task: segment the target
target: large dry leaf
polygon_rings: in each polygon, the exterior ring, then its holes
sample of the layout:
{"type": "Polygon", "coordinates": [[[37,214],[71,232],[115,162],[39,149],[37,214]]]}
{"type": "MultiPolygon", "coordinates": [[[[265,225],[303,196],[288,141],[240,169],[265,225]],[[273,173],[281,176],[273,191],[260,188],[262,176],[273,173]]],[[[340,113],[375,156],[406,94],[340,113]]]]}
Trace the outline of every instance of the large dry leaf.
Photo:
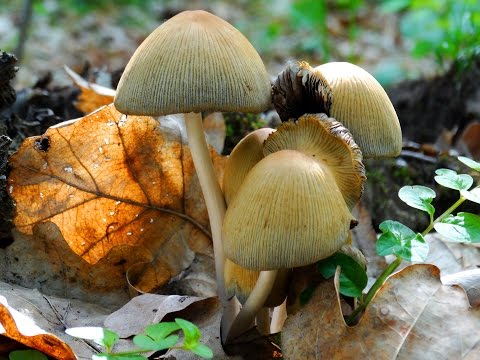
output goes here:
{"type": "MultiPolygon", "coordinates": [[[[77,359],[68,345],[55,336],[47,333],[40,328],[28,317],[9,306],[5,297],[0,296],[0,343],[4,342],[6,338],[14,341],[19,344],[18,348],[21,348],[20,344],[39,351],[55,359],[64,360],[77,359]]],[[[0,355],[7,355],[1,353],[0,351],[0,355]]]]}
{"type": "Polygon", "coordinates": [[[345,325],[334,286],[331,282],[321,284],[315,291],[312,298],[304,308],[287,318],[282,334],[282,351],[285,359],[403,359],[408,360],[449,359],[480,359],[480,308],[470,308],[465,292],[461,288],[441,285],[438,268],[431,265],[413,265],[390,277],[388,281],[379,291],[358,324],[352,328],[345,325]]]}
{"type": "MultiPolygon", "coordinates": [[[[11,157],[12,170],[9,179],[9,190],[16,204],[16,215],[14,221],[17,231],[32,235],[35,225],[51,221],[57,226],[72,251],[90,264],[95,264],[105,257],[111,250],[120,246],[134,249],[139,248],[151,255],[154,263],[145,267],[143,272],[136,270],[136,280],[141,291],[149,291],[166,283],[193,262],[196,253],[212,256],[211,242],[208,233],[208,216],[188,148],[182,141],[182,136],[176,123],[163,118],[160,123],[151,117],[127,116],[121,114],[110,104],[81,119],[48,129],[43,136],[26,139],[17,153],[11,157]]],[[[217,173],[221,176],[224,160],[212,150],[212,155],[217,173]]]]}

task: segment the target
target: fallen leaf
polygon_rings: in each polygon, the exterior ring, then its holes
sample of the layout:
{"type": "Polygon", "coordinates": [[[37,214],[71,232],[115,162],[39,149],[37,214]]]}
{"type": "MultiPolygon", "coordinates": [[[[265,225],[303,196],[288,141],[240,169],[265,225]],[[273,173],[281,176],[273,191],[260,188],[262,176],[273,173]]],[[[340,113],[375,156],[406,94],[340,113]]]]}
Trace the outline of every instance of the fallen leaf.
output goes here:
{"type": "Polygon", "coordinates": [[[87,81],[68,67],[64,66],[65,70],[76,86],[80,88],[81,92],[75,105],[77,109],[86,114],[90,113],[105,105],[113,103],[115,94],[115,90],[93,83],[87,81]]]}
{"type": "MultiPolygon", "coordinates": [[[[120,246],[140,249],[149,254],[154,264],[146,269],[145,281],[139,280],[141,291],[150,291],[162,286],[192,263],[196,253],[212,257],[212,249],[208,229],[208,215],[188,147],[182,141],[182,136],[176,123],[164,118],[159,122],[152,117],[126,116],[118,112],[111,104],[83,118],[50,128],[41,136],[26,139],[18,151],[10,158],[12,169],[8,180],[10,193],[16,204],[15,226],[18,231],[31,235],[36,225],[50,221],[57,226],[71,250],[89,264],[95,265],[113,249],[120,246]]],[[[220,178],[223,171],[223,158],[211,150],[215,168],[220,178]]],[[[145,262],[145,255],[138,261],[145,262]]]]}
{"type": "Polygon", "coordinates": [[[311,299],[301,310],[287,318],[282,334],[282,351],[285,359],[406,359],[410,360],[421,359],[480,359],[480,308],[471,309],[466,295],[462,288],[442,285],[439,278],[439,269],[432,265],[413,265],[391,276],[377,294],[356,326],[348,328],[343,319],[335,289],[331,282],[322,283],[315,291],[311,299]]]}
{"type": "Polygon", "coordinates": [[[466,292],[471,305],[474,307],[480,307],[480,269],[476,268],[478,269],[473,269],[459,272],[454,274],[447,275],[442,277],[442,282],[446,285],[460,285],[466,292]]]}
{"type": "Polygon", "coordinates": [[[111,313],[115,308],[107,308],[96,304],[83,302],[78,300],[47,296],[36,289],[30,289],[0,282],[0,295],[6,298],[9,306],[15,309],[47,333],[54,335],[67,344],[79,359],[90,359],[95,352],[94,349],[83,341],[68,336],[65,332],[65,327],[88,326],[101,326],[107,315],[111,313]]]}
{"type": "Polygon", "coordinates": [[[70,347],[65,343],[55,336],[47,333],[37,326],[31,319],[9,306],[5,297],[0,296],[0,342],[3,342],[2,338],[6,338],[14,341],[19,344],[17,348],[22,348],[23,345],[29,348],[37,350],[55,359],[64,360],[77,359],[70,347]]]}

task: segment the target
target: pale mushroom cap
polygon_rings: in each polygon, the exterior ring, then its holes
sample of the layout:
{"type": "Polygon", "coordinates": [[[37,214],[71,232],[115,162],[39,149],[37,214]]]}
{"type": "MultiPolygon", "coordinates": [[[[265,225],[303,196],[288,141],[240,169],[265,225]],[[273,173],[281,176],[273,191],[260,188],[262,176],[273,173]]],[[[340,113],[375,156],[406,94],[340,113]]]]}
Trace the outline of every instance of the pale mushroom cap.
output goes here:
{"type": "Polygon", "coordinates": [[[239,142],[232,151],[225,164],[223,181],[224,183],[224,193],[226,204],[229,204],[237,192],[250,169],[260,161],[264,157],[263,152],[263,143],[271,133],[276,130],[269,128],[261,128],[250,133],[239,142]]]}
{"type": "Polygon", "coordinates": [[[349,132],[343,125],[334,119],[328,117],[324,114],[307,114],[300,117],[297,122],[285,122],[280,125],[275,133],[271,134],[265,142],[263,149],[265,155],[288,149],[300,151],[327,165],[330,169],[349,209],[353,208],[359,200],[363,192],[363,185],[366,179],[364,166],[362,162],[362,153],[349,132]]]}
{"type": "Polygon", "coordinates": [[[127,114],[150,115],[154,116],[178,113],[209,111],[229,111],[262,112],[271,104],[271,87],[269,77],[261,58],[247,39],[234,27],[217,16],[201,10],[183,12],[169,19],[150,34],[138,48],[127,65],[119,83],[115,99],[115,105],[120,112],[127,114]]]}
{"type": "Polygon", "coordinates": [[[365,158],[399,156],[402,146],[402,135],[399,121],[393,105],[385,91],[378,81],[370,74],[359,66],[346,62],[332,62],[318,66],[313,70],[320,72],[327,81],[332,90],[333,98],[330,115],[350,130],[356,142],[360,147],[365,158]]]}
{"type": "Polygon", "coordinates": [[[352,217],[331,172],[326,165],[316,161],[310,156],[295,150],[281,150],[265,157],[251,169],[226,212],[223,228],[224,249],[227,258],[245,268],[255,270],[270,270],[304,266],[330,256],[343,245],[348,233],[352,217]]]}

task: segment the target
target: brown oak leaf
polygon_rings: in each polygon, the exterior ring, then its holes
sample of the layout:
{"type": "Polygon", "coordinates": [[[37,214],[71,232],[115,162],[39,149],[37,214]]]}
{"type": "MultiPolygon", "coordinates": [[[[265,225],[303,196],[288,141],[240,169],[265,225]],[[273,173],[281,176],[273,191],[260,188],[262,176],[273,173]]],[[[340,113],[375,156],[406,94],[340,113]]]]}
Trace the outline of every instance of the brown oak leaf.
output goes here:
{"type": "MultiPolygon", "coordinates": [[[[95,264],[105,257],[112,249],[120,246],[124,247],[141,248],[150,253],[153,260],[155,273],[148,275],[152,268],[151,263],[146,272],[147,283],[142,285],[142,291],[149,291],[166,283],[192,263],[196,253],[211,256],[212,252],[208,228],[208,216],[188,147],[182,141],[182,135],[174,120],[163,118],[159,121],[151,117],[124,116],[110,104],[83,118],[58,125],[48,129],[44,135],[26,139],[19,150],[10,158],[12,169],[8,180],[10,193],[16,204],[15,226],[17,231],[32,235],[35,225],[47,222],[54,223],[73,252],[90,264],[95,264]]],[[[217,175],[221,178],[223,170],[223,158],[211,150],[217,175]]]]}

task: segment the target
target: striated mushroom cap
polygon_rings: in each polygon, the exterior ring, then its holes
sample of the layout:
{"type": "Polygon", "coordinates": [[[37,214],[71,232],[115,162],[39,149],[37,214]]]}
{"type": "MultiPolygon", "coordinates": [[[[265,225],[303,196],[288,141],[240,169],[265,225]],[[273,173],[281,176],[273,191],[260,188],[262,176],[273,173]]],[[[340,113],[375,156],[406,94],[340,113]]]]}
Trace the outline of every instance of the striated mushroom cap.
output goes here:
{"type": "Polygon", "coordinates": [[[307,265],[329,256],[339,249],[344,244],[353,218],[336,183],[333,173],[326,164],[315,160],[310,156],[296,150],[283,150],[270,154],[255,165],[248,174],[226,212],[223,227],[224,250],[227,257],[240,266],[253,270],[267,270],[282,269],[307,265]]]}
{"type": "Polygon", "coordinates": [[[327,166],[331,171],[349,209],[353,208],[359,200],[363,192],[363,185],[366,179],[364,166],[362,162],[362,153],[349,132],[343,125],[334,119],[328,117],[324,114],[307,114],[300,117],[296,123],[291,121],[282,123],[275,132],[270,135],[264,144],[264,154],[267,155],[278,151],[287,149],[300,151],[327,166]]]}
{"type": "Polygon", "coordinates": [[[227,22],[212,14],[201,10],[182,12],[168,20],[151,33],[137,49],[130,60],[119,82],[115,99],[115,106],[121,113],[154,116],[178,113],[209,111],[228,111],[261,112],[271,104],[271,86],[268,74],[260,57],[248,40],[235,28],[227,22]]]}
{"type": "Polygon", "coordinates": [[[229,204],[237,192],[250,169],[264,157],[263,152],[263,144],[269,135],[276,130],[269,128],[261,128],[250,133],[239,142],[232,151],[225,164],[223,181],[224,185],[224,193],[226,204],[229,204]]]}
{"type": "Polygon", "coordinates": [[[316,67],[314,71],[320,73],[327,81],[333,93],[333,100],[329,115],[344,125],[352,134],[356,142],[361,149],[365,158],[388,157],[399,156],[402,146],[402,135],[399,121],[393,105],[385,91],[378,81],[370,74],[359,66],[346,62],[331,62],[316,67]]]}

